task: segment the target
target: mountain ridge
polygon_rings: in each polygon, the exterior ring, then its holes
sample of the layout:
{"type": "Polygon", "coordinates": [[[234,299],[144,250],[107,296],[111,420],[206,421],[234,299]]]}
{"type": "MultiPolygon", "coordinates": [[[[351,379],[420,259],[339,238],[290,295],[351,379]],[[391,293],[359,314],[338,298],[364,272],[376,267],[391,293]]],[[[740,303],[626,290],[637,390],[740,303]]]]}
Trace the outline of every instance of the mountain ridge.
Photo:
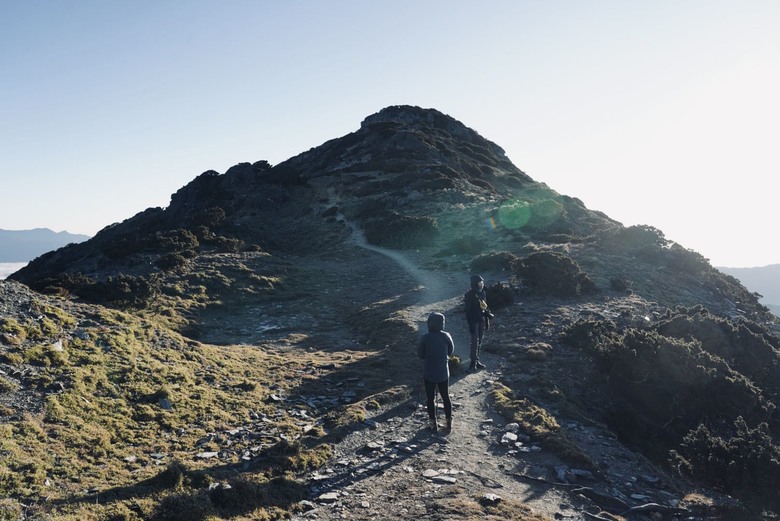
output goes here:
{"type": "Polygon", "coordinates": [[[9,293],[0,325],[0,367],[7,376],[0,415],[22,436],[9,476],[20,476],[9,494],[13,499],[51,493],[64,511],[98,503],[129,519],[180,519],[179,510],[198,517],[267,516],[277,507],[290,516],[310,507],[325,515],[371,511],[377,519],[414,519],[425,515],[580,520],[629,512],[628,519],[762,515],[777,512],[778,458],[780,347],[778,320],[738,280],[713,268],[701,255],[669,240],[653,226],[626,226],[536,181],[509,162],[502,149],[459,122],[433,109],[395,105],[365,119],[359,129],[273,166],[265,161],[237,164],[222,174],[207,170],[172,195],[168,208],[150,208],[100,231],[94,238],[41,255],[0,286],[9,293]],[[418,381],[412,349],[427,311],[444,309],[463,358],[467,338],[460,303],[471,273],[483,274],[496,318],[486,340],[491,372],[462,375],[464,425],[451,435],[460,450],[451,451],[423,432],[415,391],[418,381]],[[74,491],[73,477],[50,461],[26,461],[22,446],[40,444],[42,430],[96,449],[81,475],[87,492],[74,491]],[[474,497],[473,489],[458,487],[461,478],[475,487],[496,481],[514,494],[501,500],[474,497]],[[437,458],[471,476],[430,471],[437,458]],[[57,476],[49,490],[26,471],[32,465],[40,474],[57,476]],[[95,459],[118,477],[110,487],[102,479],[95,459]],[[379,510],[387,493],[394,493],[397,512],[379,510]],[[540,497],[537,517],[520,498],[540,497]],[[161,455],[170,464],[156,475],[153,460],[161,455]],[[150,440],[127,432],[166,433],[150,440]],[[47,410],[40,427],[29,415],[47,410]],[[507,479],[536,483],[521,490],[507,479]],[[410,453],[409,471],[398,464],[410,453]],[[220,400],[229,406],[208,413],[220,400]],[[87,491],[103,490],[100,502],[87,491]]]}

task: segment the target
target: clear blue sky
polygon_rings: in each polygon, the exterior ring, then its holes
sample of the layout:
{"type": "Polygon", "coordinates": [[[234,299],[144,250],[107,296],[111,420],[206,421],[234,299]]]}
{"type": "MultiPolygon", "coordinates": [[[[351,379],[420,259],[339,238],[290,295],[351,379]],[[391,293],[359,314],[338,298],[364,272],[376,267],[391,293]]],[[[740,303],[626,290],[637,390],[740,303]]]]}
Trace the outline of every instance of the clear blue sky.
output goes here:
{"type": "Polygon", "coordinates": [[[362,119],[388,105],[409,104],[442,110],[501,146],[518,168],[560,193],[575,197],[626,225],[648,224],[721,266],[758,266],[780,263],[775,185],[780,166],[780,2],[774,0],[418,1],[304,1],[0,0],[0,229],[48,228],[90,234],[152,206],[167,206],[171,194],[209,168],[223,172],[236,163],[264,159],[274,164],[357,129],[362,119]]]}

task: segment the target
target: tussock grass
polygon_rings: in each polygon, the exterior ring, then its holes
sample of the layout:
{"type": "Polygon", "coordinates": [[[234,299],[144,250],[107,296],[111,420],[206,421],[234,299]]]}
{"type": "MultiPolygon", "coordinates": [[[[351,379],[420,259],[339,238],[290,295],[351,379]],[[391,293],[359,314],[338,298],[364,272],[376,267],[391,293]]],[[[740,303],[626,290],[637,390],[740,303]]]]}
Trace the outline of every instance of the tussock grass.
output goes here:
{"type": "Polygon", "coordinates": [[[516,399],[511,389],[499,383],[495,383],[491,392],[491,396],[498,411],[509,421],[518,423],[522,431],[532,438],[540,441],[564,460],[584,466],[590,469],[595,469],[596,465],[586,452],[579,447],[562,431],[558,422],[548,411],[525,398],[516,399]]]}
{"type": "Polygon", "coordinates": [[[477,495],[473,497],[459,497],[443,499],[435,502],[431,519],[457,519],[465,521],[502,521],[510,519],[517,521],[553,521],[548,516],[534,512],[529,506],[515,500],[504,498],[497,502],[487,502],[477,495]]]}
{"type": "Polygon", "coordinates": [[[246,469],[246,479],[259,483],[256,505],[243,513],[257,519],[278,517],[279,504],[288,509],[300,492],[287,492],[279,475],[320,467],[332,454],[332,447],[316,439],[323,431],[314,428],[303,440],[301,420],[291,413],[292,407],[269,400],[270,394],[290,395],[305,381],[339,369],[339,365],[323,359],[302,349],[278,353],[259,346],[215,346],[189,341],[167,329],[166,324],[103,308],[92,308],[95,314],[90,317],[48,310],[45,321],[6,317],[0,324],[0,356],[5,363],[31,369],[19,384],[4,378],[1,392],[31,391],[41,398],[41,411],[25,413],[13,405],[3,410],[5,420],[0,425],[0,485],[0,519],[14,519],[21,505],[38,504],[41,513],[63,519],[172,519],[173,505],[187,505],[192,519],[219,519],[236,509],[227,498],[217,505],[208,493],[208,484],[246,469]],[[232,438],[226,432],[240,427],[264,435],[232,438]],[[263,451],[254,455],[249,469],[241,458],[252,447],[264,447],[263,451]],[[206,451],[220,452],[216,459],[200,459],[196,454],[206,451]],[[51,347],[62,336],[70,337],[60,350],[51,347]],[[76,324],[82,324],[78,335],[73,334],[76,324]],[[272,499],[291,496],[289,500],[272,499]]]}

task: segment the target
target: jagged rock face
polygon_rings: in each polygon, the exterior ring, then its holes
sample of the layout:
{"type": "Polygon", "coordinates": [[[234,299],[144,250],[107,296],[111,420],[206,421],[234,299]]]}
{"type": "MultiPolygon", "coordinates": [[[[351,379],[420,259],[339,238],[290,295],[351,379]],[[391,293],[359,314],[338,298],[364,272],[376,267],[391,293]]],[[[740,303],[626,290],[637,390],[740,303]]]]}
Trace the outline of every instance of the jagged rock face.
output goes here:
{"type": "Polygon", "coordinates": [[[357,131],[341,138],[329,141],[321,146],[283,162],[276,167],[272,175],[276,180],[301,182],[315,178],[343,174],[359,179],[361,174],[382,172],[382,178],[362,187],[363,193],[397,191],[455,189],[467,192],[486,191],[498,194],[508,194],[511,190],[535,183],[532,179],[511,163],[501,148],[456,120],[435,110],[406,106],[396,106],[387,108],[365,119],[357,131]]]}
{"type": "Polygon", "coordinates": [[[265,161],[259,161],[253,164],[241,163],[230,168],[224,175],[212,170],[205,172],[172,195],[170,204],[166,211],[168,220],[177,223],[213,226],[215,217],[207,210],[218,207],[229,213],[239,210],[243,206],[250,206],[260,211],[276,211],[286,198],[283,190],[270,186],[262,181],[262,175],[270,170],[270,165],[265,161]]]}

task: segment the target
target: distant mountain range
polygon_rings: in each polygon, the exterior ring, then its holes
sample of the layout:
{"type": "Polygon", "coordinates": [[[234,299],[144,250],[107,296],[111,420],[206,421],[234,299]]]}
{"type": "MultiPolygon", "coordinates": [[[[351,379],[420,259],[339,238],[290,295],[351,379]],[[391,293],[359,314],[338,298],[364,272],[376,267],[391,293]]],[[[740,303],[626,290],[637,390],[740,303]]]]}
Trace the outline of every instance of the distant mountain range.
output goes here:
{"type": "Polygon", "coordinates": [[[65,232],[55,232],[47,228],[38,228],[30,230],[6,230],[0,229],[0,262],[27,262],[45,253],[59,248],[71,243],[80,243],[90,239],[90,236],[65,232]]]}
{"type": "Polygon", "coordinates": [[[780,264],[775,264],[762,267],[738,268],[728,268],[722,267],[716,268],[721,271],[736,278],[750,291],[759,293],[762,297],[761,302],[776,313],[780,312],[780,264]]]}

